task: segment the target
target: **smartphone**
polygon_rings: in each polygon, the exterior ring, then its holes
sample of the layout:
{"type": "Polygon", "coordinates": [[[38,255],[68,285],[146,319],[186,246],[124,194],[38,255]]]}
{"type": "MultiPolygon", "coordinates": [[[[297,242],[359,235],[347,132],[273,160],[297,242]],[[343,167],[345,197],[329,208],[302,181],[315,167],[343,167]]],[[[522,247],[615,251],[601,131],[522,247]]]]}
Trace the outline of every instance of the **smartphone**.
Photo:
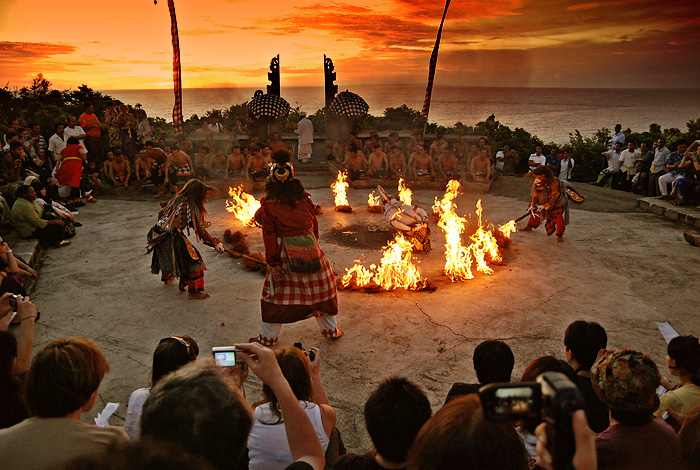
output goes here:
{"type": "Polygon", "coordinates": [[[221,367],[234,367],[237,365],[236,354],[236,348],[233,346],[221,346],[219,347],[213,347],[212,350],[213,357],[217,365],[221,367]]]}

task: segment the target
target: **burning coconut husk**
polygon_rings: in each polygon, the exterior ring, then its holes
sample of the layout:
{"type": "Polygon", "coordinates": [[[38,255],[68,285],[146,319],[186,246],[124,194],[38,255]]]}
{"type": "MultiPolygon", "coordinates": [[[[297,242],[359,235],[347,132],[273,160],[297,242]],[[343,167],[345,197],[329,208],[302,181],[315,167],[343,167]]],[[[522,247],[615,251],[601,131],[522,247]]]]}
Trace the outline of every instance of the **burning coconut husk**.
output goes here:
{"type": "Polygon", "coordinates": [[[246,235],[239,231],[233,232],[227,229],[224,233],[223,240],[225,253],[234,258],[242,259],[244,268],[249,271],[265,273],[267,269],[267,264],[264,256],[261,252],[250,253],[250,249],[246,239],[246,235]]]}
{"type": "Polygon", "coordinates": [[[245,226],[253,226],[255,214],[262,204],[252,195],[244,191],[242,185],[235,187],[229,187],[228,195],[231,199],[225,201],[226,210],[231,213],[245,226]]]}
{"type": "Polygon", "coordinates": [[[333,192],[334,196],[335,211],[350,213],[352,210],[348,198],[348,192],[349,186],[348,179],[348,175],[346,171],[343,170],[338,172],[336,180],[332,183],[331,188],[333,192]]]}
{"type": "Polygon", "coordinates": [[[368,196],[368,211],[372,213],[382,213],[384,210],[384,205],[382,197],[375,191],[371,191],[368,196]]]}
{"type": "Polygon", "coordinates": [[[481,200],[476,202],[476,228],[472,234],[467,237],[465,232],[468,226],[468,219],[457,214],[457,206],[455,201],[459,194],[460,182],[451,179],[441,200],[436,198],[433,210],[438,219],[438,226],[443,232],[445,236],[445,263],[443,271],[452,282],[474,279],[474,272],[491,275],[494,271],[491,266],[502,263],[501,248],[509,243],[511,234],[516,230],[514,220],[496,228],[491,225],[484,224],[481,200]]]}
{"type": "Polygon", "coordinates": [[[347,268],[345,273],[339,281],[339,289],[363,290],[369,292],[392,291],[398,289],[402,289],[414,291],[435,290],[428,279],[424,278],[413,259],[413,244],[400,233],[382,249],[382,257],[378,265],[372,264],[368,267],[356,262],[351,268],[347,268]]]}
{"type": "Polygon", "coordinates": [[[412,190],[406,186],[405,180],[401,177],[398,182],[398,193],[399,199],[402,204],[406,206],[412,206],[413,204],[412,198],[413,194],[412,190]]]}

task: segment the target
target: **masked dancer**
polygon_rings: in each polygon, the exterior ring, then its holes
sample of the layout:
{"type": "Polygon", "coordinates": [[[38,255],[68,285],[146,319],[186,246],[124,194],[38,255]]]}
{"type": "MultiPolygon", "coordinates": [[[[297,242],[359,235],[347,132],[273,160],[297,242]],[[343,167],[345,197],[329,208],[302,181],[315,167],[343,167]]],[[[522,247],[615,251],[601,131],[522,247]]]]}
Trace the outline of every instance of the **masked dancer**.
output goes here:
{"type": "Polygon", "coordinates": [[[534,177],[531,193],[530,209],[530,216],[527,227],[524,229],[527,231],[538,228],[544,220],[547,236],[556,233],[558,241],[562,241],[562,238],[569,220],[568,199],[563,185],[558,178],[554,177],[550,168],[545,166],[541,166],[531,171],[534,177]]]}
{"type": "Polygon", "coordinates": [[[192,179],[171,199],[159,213],[158,220],[148,233],[147,252],[153,252],[151,268],[154,274],[161,273],[161,279],[166,285],[174,282],[175,278],[179,278],[179,288],[182,293],[187,288],[190,299],[205,299],[210,296],[204,292],[204,277],[205,265],[199,252],[190,241],[187,236],[193,229],[197,240],[198,240],[222,253],[224,248],[221,242],[209,234],[206,228],[208,224],[205,220],[207,194],[213,189],[197,179],[192,179]]]}
{"type": "Polygon", "coordinates": [[[328,260],[319,245],[319,232],[315,206],[302,184],[294,175],[290,154],[283,150],[275,153],[270,175],[266,183],[266,195],[261,201],[261,207],[255,215],[255,220],[262,228],[267,261],[269,268],[265,278],[261,299],[262,327],[257,341],[268,346],[276,345],[283,324],[296,322],[314,316],[320,326],[322,335],[331,339],[339,339],[343,334],[337,324],[336,315],[338,310],[335,275],[328,260]]]}

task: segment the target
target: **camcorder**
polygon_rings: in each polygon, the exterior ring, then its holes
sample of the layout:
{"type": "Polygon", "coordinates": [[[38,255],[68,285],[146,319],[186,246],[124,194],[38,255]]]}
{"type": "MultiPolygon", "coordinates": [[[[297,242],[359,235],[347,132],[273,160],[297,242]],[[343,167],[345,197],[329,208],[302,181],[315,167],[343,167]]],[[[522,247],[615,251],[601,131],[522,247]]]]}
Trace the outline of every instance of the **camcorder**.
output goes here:
{"type": "Polygon", "coordinates": [[[302,342],[294,342],[293,346],[298,349],[305,353],[309,359],[312,363],[315,359],[315,352],[312,350],[305,350],[302,342]]]}
{"type": "Polygon", "coordinates": [[[561,372],[545,372],[537,377],[535,382],[487,384],[478,391],[485,417],[490,421],[511,423],[520,421],[533,425],[546,422],[547,447],[552,457],[554,468],[558,470],[566,470],[573,469],[572,460],[575,453],[575,438],[572,425],[572,416],[575,411],[584,408],[584,400],[576,385],[561,372]]]}

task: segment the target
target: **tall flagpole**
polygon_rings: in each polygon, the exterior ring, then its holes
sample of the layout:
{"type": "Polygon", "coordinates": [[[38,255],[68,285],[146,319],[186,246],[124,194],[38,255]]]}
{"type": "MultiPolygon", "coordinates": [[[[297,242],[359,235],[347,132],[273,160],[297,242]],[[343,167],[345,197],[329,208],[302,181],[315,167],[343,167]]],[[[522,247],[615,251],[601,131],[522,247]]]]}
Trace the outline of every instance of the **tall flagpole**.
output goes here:
{"type": "MultiPolygon", "coordinates": [[[[171,23],[171,37],[173,52],[173,88],[175,101],[173,109],[173,123],[176,133],[182,133],[183,129],[182,94],[181,68],[180,51],[178,27],[174,0],[168,0],[168,5],[171,23]]],[[[154,0],[154,4],[157,4],[157,0],[154,0]]]]}
{"type": "Polygon", "coordinates": [[[443,28],[450,4],[450,0],[446,0],[444,10],[439,28],[437,34],[435,45],[430,58],[428,79],[425,98],[422,113],[422,115],[425,121],[424,132],[425,134],[425,128],[427,127],[432,95],[433,86],[437,63],[443,28]]]}

